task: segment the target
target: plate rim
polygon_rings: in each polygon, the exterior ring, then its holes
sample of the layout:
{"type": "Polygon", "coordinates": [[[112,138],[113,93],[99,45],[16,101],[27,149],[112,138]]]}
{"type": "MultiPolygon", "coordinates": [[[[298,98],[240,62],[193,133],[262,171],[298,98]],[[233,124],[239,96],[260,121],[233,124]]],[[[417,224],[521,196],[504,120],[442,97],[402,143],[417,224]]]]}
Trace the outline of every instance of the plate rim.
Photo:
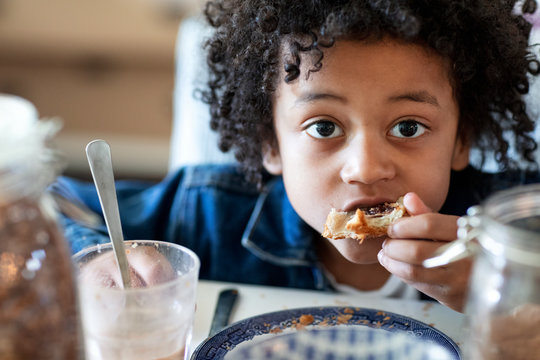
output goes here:
{"type": "MultiPolygon", "coordinates": [[[[230,333],[232,329],[256,320],[261,320],[265,318],[272,318],[279,314],[293,313],[297,316],[301,316],[310,311],[316,311],[337,312],[340,310],[352,309],[355,313],[362,311],[367,312],[382,313],[386,316],[408,319],[417,326],[428,329],[444,339],[453,349],[458,356],[458,359],[462,360],[462,355],[461,350],[457,343],[446,334],[440,330],[422,321],[416,319],[409,316],[390,311],[360,306],[330,306],[321,306],[299,307],[268,312],[252,316],[236,321],[225,327],[212,336],[204,339],[195,349],[190,357],[190,360],[205,360],[200,357],[205,347],[209,345],[211,341],[230,333]]],[[[392,332],[389,328],[380,327],[381,329],[392,332]]],[[[236,347],[237,343],[227,351],[227,353],[236,347]]],[[[212,359],[223,359],[224,354],[222,357],[212,359]]],[[[365,326],[371,327],[366,324],[365,326]]],[[[256,336],[255,334],[252,339],[256,336]]]]}

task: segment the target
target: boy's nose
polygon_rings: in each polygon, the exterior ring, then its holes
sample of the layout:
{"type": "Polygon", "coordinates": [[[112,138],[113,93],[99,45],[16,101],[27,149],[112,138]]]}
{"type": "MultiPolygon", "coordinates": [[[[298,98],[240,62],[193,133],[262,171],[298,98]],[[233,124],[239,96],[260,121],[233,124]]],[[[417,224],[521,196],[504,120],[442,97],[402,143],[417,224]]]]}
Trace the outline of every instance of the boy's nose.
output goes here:
{"type": "Polygon", "coordinates": [[[343,181],[349,184],[355,183],[372,184],[382,180],[390,180],[395,176],[394,155],[394,151],[384,144],[384,142],[372,136],[363,136],[362,138],[351,143],[344,155],[345,159],[340,174],[343,181]]]}

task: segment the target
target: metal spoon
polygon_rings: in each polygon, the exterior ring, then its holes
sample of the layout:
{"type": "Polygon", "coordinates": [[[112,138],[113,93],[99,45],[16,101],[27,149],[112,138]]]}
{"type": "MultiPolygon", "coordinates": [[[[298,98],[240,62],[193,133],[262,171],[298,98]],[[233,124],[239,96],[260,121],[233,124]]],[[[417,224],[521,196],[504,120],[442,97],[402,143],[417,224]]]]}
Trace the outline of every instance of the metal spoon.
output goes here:
{"type": "Polygon", "coordinates": [[[86,152],[92,175],[95,184],[112,245],[119,269],[124,289],[129,288],[131,284],[128,262],[124,246],[124,242],[120,219],[114,179],[110,146],[103,140],[95,140],[86,145],[86,152]]]}

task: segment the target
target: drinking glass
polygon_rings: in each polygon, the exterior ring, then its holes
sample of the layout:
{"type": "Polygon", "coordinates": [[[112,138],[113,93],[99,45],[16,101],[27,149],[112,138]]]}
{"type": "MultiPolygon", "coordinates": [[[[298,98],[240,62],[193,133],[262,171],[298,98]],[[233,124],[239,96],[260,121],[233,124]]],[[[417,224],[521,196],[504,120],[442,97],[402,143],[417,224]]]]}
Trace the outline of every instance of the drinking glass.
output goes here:
{"type": "Polygon", "coordinates": [[[73,256],[78,273],[79,301],[84,335],[87,360],[129,359],[134,360],[160,360],[187,359],[188,355],[195,310],[196,291],[200,262],[195,253],[180,245],[158,241],[144,240],[125,241],[126,253],[130,267],[132,288],[123,289],[111,243],[94,246],[83,250],[73,256]]]}

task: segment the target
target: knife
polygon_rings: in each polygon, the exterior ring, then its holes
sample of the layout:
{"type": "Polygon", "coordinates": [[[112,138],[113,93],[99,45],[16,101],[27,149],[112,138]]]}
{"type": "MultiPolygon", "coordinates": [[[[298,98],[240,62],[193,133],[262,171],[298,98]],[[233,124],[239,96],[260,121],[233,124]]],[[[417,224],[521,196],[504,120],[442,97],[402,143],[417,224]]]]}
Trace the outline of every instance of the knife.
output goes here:
{"type": "Polygon", "coordinates": [[[210,328],[209,337],[211,337],[228,325],[231,314],[238,297],[238,289],[225,289],[220,292],[212,321],[210,328]]]}

